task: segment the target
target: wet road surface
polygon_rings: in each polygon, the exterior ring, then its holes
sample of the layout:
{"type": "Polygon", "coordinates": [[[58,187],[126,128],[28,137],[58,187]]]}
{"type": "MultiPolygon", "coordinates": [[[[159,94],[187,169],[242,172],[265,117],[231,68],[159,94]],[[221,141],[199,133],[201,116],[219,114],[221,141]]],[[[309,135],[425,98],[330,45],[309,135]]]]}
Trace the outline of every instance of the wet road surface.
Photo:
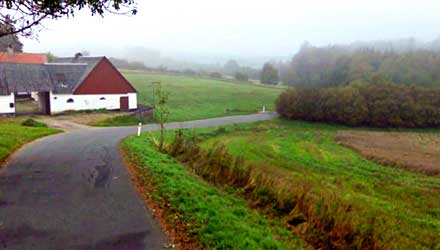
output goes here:
{"type": "MultiPolygon", "coordinates": [[[[112,250],[163,249],[168,240],[133,186],[128,172],[124,166],[119,151],[119,143],[121,139],[138,131],[136,127],[120,127],[118,128],[96,128],[82,129],[52,136],[38,140],[26,146],[14,154],[0,171],[0,249],[16,250],[39,249],[95,249],[112,250]]],[[[228,117],[186,122],[169,123],[165,126],[169,129],[182,128],[205,127],[273,119],[277,115],[270,113],[252,115],[228,117]]],[[[146,131],[158,130],[158,125],[146,125],[141,130],[146,131]]]]}

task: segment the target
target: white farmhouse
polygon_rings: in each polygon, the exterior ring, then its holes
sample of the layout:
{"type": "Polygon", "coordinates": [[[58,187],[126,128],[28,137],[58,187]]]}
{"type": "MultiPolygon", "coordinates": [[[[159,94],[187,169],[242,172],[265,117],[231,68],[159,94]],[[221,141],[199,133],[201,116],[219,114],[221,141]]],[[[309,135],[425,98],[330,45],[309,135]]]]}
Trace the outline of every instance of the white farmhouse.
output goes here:
{"type": "Polygon", "coordinates": [[[15,114],[15,96],[19,94],[30,93],[39,103],[40,111],[47,114],[54,114],[66,111],[93,110],[100,109],[129,111],[137,109],[137,93],[135,89],[110,62],[106,57],[83,57],[57,58],[54,62],[48,63],[39,63],[13,62],[13,60],[2,62],[0,54],[0,114],[15,114]]]}

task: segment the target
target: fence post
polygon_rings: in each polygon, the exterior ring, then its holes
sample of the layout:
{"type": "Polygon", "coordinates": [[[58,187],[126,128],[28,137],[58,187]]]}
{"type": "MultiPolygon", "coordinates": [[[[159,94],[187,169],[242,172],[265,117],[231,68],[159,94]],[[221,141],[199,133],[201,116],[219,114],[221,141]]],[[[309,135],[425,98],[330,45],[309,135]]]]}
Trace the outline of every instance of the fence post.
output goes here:
{"type": "Polygon", "coordinates": [[[141,129],[142,123],[139,123],[138,126],[137,136],[139,137],[141,133],[141,129]]]}

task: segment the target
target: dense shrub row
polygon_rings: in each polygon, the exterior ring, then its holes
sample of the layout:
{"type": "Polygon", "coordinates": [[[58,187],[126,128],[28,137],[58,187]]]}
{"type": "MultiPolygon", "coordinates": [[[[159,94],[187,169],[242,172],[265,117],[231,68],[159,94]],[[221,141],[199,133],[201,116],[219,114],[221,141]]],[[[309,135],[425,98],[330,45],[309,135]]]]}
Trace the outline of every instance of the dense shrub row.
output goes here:
{"type": "Polygon", "coordinates": [[[311,121],[338,123],[353,126],[398,127],[405,127],[409,128],[422,127],[440,127],[440,90],[409,86],[396,85],[375,77],[371,83],[361,83],[344,86],[329,88],[313,88],[303,89],[301,88],[289,89],[282,93],[277,100],[276,105],[277,112],[284,118],[289,119],[297,119],[311,121]]]}

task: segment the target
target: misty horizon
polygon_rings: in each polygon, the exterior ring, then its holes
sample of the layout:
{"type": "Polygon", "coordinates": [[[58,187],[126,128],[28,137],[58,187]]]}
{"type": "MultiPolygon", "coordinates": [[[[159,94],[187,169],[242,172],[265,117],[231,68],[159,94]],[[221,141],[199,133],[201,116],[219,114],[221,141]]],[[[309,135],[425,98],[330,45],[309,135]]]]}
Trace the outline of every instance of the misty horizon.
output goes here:
{"type": "Polygon", "coordinates": [[[164,1],[160,2],[143,1],[138,3],[138,14],[134,16],[108,15],[103,18],[89,15],[88,11],[79,13],[74,18],[57,20],[47,20],[42,24],[46,27],[39,34],[38,39],[22,39],[25,52],[50,52],[60,56],[70,56],[75,52],[87,50],[93,55],[105,55],[133,60],[138,58],[126,55],[127,51],[139,48],[158,54],[162,57],[182,62],[205,64],[221,64],[230,59],[234,59],[246,65],[257,67],[266,61],[289,60],[306,40],[315,46],[344,45],[360,42],[392,41],[413,38],[424,43],[438,39],[440,34],[433,27],[440,26],[440,18],[437,14],[440,2],[434,1],[427,1],[422,4],[412,2],[390,1],[371,1],[367,3],[359,3],[348,1],[319,2],[277,1],[270,3],[248,1],[213,3],[209,3],[199,0],[191,0],[183,2],[164,1]]]}

